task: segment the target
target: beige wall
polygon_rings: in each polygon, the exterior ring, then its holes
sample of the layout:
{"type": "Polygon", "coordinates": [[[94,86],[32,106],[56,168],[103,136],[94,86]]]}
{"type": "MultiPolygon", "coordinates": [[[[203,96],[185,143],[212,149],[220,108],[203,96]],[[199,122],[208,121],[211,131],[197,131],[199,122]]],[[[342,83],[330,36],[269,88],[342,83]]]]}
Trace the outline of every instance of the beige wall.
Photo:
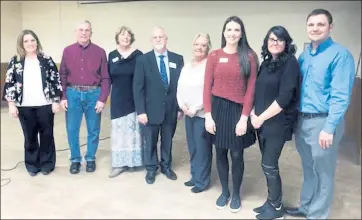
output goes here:
{"type": "Polygon", "coordinates": [[[21,2],[7,1],[1,1],[1,62],[8,62],[11,56],[15,55],[16,49],[16,43],[18,34],[22,31],[22,19],[21,6],[21,2]]]}
{"type": "MultiPolygon", "coordinates": [[[[252,48],[260,54],[260,50],[263,38],[269,28],[274,25],[283,25],[288,29],[298,47],[297,56],[302,51],[303,43],[308,41],[305,29],[305,20],[308,13],[315,8],[324,8],[330,10],[334,18],[335,28],[332,35],[334,39],[347,47],[352,53],[357,61],[361,46],[361,2],[327,2],[323,1],[317,2],[280,1],[262,2],[230,1],[212,1],[166,2],[168,1],[109,3],[103,4],[79,5],[75,2],[44,1],[38,2],[25,1],[21,3],[22,17],[22,27],[32,29],[38,34],[46,52],[54,58],[56,62],[60,62],[62,51],[65,46],[74,42],[74,30],[75,22],[79,19],[89,19],[93,25],[93,42],[105,48],[107,53],[115,48],[114,33],[117,28],[122,25],[130,26],[136,34],[136,41],[134,46],[145,52],[151,49],[149,39],[150,29],[155,25],[161,25],[165,27],[169,37],[169,49],[184,55],[185,59],[191,59],[190,47],[192,39],[197,31],[202,31],[210,33],[214,49],[220,47],[222,24],[229,15],[237,15],[241,17],[246,26],[247,37],[252,48]]],[[[2,25],[1,32],[8,27],[2,25]]],[[[11,46],[5,49],[10,50],[11,46]]]]}

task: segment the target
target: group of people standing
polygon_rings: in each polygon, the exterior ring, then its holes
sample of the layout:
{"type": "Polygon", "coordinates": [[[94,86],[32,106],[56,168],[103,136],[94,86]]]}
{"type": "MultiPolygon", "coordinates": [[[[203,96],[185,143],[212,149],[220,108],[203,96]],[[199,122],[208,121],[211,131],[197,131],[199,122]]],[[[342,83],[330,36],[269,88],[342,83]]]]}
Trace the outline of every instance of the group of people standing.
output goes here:
{"type": "Polygon", "coordinates": [[[38,36],[32,30],[24,30],[18,38],[16,55],[10,60],[4,87],[4,98],[9,104],[9,113],[14,117],[19,117],[25,137],[25,164],[30,175],[34,176],[41,171],[45,176],[54,170],[56,157],[53,133],[54,115],[62,107],[66,112],[66,127],[71,154],[70,173],[75,174],[80,172],[82,158],[79,143],[79,131],[84,113],[88,131],[86,161],[86,172],[94,172],[96,168],[95,157],[99,142],[101,115],[110,92],[111,124],[112,169],[109,177],[113,178],[125,171],[144,166],[147,172],[145,179],[149,185],[155,182],[158,168],[169,179],[176,180],[177,176],[172,167],[172,141],[178,121],[184,116],[187,142],[190,158],[190,179],[184,183],[194,193],[201,193],[209,187],[212,159],[212,146],[215,145],[217,172],[223,190],[216,200],[216,208],[222,209],[229,205],[232,212],[238,212],[241,207],[240,188],[243,180],[244,166],[244,150],[258,142],[261,154],[261,166],[266,178],[268,197],[263,205],[254,209],[257,219],[270,219],[283,218],[284,214],[315,219],[327,218],[332,203],[335,170],[339,143],[343,134],[344,116],[349,103],[354,79],[354,59],[348,50],[331,39],[330,34],[333,24],[332,15],[325,9],[315,9],[306,17],[307,33],[311,42],[299,58],[295,57],[296,49],[292,38],[283,26],[274,26],[267,33],[263,41],[261,56],[263,61],[260,65],[257,55],[249,45],[244,24],[238,16],[231,16],[225,22],[222,29],[221,48],[211,51],[211,39],[207,33],[198,33],[192,43],[193,58],[184,64],[183,56],[167,49],[167,35],[163,27],[155,27],[152,31],[151,41],[154,49],[144,54],[132,46],[135,36],[131,29],[124,26],[117,31],[115,37],[117,48],[106,56],[105,50],[90,41],[92,30],[89,20],[77,25],[77,42],[64,49],[59,72],[51,57],[44,55],[38,36]],[[282,201],[282,185],[278,163],[285,142],[291,140],[295,133],[296,147],[301,157],[304,177],[299,208],[284,207],[282,201]],[[231,159],[232,193],[229,189],[229,152],[231,159]],[[158,160],[157,145],[160,137],[161,158],[158,160]]]}

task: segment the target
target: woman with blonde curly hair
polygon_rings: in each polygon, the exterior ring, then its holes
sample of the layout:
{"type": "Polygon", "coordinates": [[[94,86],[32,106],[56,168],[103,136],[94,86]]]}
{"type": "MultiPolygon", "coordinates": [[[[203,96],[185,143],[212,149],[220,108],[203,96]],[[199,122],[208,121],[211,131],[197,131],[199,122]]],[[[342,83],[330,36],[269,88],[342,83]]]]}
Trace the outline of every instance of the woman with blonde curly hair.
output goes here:
{"type": "Polygon", "coordinates": [[[187,186],[194,186],[191,190],[192,192],[197,193],[204,191],[209,186],[212,158],[212,145],[202,136],[205,131],[205,123],[203,107],[203,97],[204,77],[207,57],[211,47],[211,43],[209,34],[199,33],[194,38],[192,50],[193,52],[193,57],[191,61],[185,64],[182,70],[178,81],[177,96],[177,101],[185,116],[185,124],[188,149],[189,149],[191,169],[191,179],[184,184],[187,186]]]}

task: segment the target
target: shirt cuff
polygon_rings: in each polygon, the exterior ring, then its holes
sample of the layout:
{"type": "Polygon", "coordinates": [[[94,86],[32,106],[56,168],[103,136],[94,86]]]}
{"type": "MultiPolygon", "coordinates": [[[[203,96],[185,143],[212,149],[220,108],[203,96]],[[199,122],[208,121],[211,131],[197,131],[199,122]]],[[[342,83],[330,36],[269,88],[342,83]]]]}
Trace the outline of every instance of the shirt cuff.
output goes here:
{"type": "Polygon", "coordinates": [[[54,97],[50,99],[52,100],[51,101],[54,103],[59,103],[60,101],[60,97],[54,97]]]}
{"type": "Polygon", "coordinates": [[[335,133],[336,125],[332,124],[328,122],[326,122],[326,124],[324,126],[323,131],[324,131],[329,134],[333,134],[335,133]]]}
{"type": "Polygon", "coordinates": [[[107,97],[100,97],[98,101],[102,102],[104,104],[108,103],[107,102],[107,97]]]}

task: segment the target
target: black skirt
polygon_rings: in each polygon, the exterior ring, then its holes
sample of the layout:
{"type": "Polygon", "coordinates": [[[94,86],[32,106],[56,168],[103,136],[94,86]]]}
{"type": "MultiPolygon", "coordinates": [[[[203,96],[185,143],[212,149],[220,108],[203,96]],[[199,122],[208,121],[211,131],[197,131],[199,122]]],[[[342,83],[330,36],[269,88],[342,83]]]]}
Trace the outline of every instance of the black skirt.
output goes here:
{"type": "Polygon", "coordinates": [[[205,138],[212,142],[216,147],[225,149],[236,150],[241,150],[251,146],[256,142],[256,134],[251,124],[250,119],[248,119],[247,126],[247,133],[241,136],[236,136],[235,129],[237,124],[240,119],[242,111],[243,106],[242,105],[226,99],[216,96],[212,96],[212,107],[211,114],[213,119],[215,123],[216,129],[215,135],[208,133],[210,132],[205,131],[205,138]]]}

